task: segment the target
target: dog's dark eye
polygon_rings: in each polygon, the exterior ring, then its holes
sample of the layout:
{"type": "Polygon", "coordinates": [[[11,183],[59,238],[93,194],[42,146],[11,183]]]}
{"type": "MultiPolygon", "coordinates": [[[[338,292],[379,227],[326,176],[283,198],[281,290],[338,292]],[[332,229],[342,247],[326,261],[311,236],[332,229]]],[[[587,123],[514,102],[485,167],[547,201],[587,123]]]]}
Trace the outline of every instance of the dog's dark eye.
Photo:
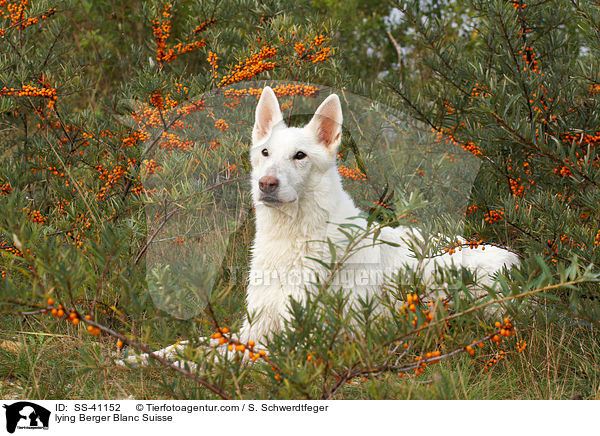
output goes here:
{"type": "Polygon", "coordinates": [[[262,153],[263,156],[268,156],[269,154],[268,150],[266,149],[267,148],[263,149],[261,153],[262,153]]]}
{"type": "Polygon", "coordinates": [[[294,155],[294,159],[299,160],[303,159],[307,156],[304,152],[300,151],[299,151],[294,155]]]}

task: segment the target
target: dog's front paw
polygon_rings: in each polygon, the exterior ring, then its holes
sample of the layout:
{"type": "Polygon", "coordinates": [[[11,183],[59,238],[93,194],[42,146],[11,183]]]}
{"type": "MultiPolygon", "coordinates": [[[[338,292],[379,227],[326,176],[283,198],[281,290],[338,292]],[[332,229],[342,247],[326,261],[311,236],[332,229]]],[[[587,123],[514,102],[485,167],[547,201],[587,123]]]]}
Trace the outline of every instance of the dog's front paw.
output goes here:
{"type": "MultiPolygon", "coordinates": [[[[157,356],[166,360],[174,362],[180,360],[184,349],[188,343],[188,341],[180,341],[175,344],[152,353],[157,356]]],[[[144,353],[142,354],[133,354],[124,359],[117,360],[115,363],[120,366],[146,366],[152,357],[149,353],[144,353]]]]}

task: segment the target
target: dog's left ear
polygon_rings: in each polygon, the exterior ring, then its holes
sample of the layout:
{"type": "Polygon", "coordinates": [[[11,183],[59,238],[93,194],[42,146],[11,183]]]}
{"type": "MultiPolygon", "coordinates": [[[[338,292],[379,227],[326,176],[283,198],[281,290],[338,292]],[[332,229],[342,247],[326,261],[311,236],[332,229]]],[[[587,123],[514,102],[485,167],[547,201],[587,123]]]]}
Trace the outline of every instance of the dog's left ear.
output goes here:
{"type": "Polygon", "coordinates": [[[340,144],[343,118],[342,114],[342,110],[339,98],[336,94],[332,94],[324,100],[315,113],[313,117],[306,127],[314,132],[317,138],[317,140],[332,152],[334,152],[340,144]]]}

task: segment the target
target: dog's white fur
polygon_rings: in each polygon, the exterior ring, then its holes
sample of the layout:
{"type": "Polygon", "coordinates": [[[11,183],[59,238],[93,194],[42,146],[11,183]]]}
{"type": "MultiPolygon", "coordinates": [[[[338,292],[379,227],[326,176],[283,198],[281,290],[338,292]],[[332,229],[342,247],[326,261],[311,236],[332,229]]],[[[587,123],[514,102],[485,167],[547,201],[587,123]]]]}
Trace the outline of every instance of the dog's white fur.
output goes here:
{"type": "MultiPolygon", "coordinates": [[[[282,328],[284,320],[290,316],[288,310],[290,298],[302,301],[306,294],[309,280],[326,270],[311,258],[327,260],[330,253],[325,240],[330,239],[342,253],[348,238],[339,231],[339,224],[349,223],[366,228],[366,220],[358,218],[360,212],[349,195],[344,191],[336,163],[337,151],[341,141],[342,110],[339,98],[335,94],[331,95],[319,106],[313,118],[304,128],[286,127],[275,95],[271,87],[265,87],[258,102],[250,155],[252,165],[251,186],[256,216],[256,233],[251,253],[251,267],[246,299],[248,315],[238,337],[243,343],[253,339],[257,344],[264,344],[265,339],[282,328]],[[269,192],[260,189],[260,181],[277,182],[277,187],[269,192]]],[[[342,287],[350,294],[351,303],[361,297],[371,296],[380,292],[384,274],[394,273],[402,268],[417,266],[417,261],[406,240],[419,236],[416,232],[407,228],[384,227],[377,239],[395,244],[373,244],[373,238],[365,240],[347,262],[354,274],[340,274],[342,287]]],[[[431,279],[437,266],[458,265],[472,270],[487,283],[493,283],[492,275],[504,267],[517,263],[517,256],[504,249],[487,245],[484,250],[464,250],[451,256],[447,254],[431,258],[422,268],[425,280],[431,279]]],[[[180,347],[162,349],[158,354],[172,356],[180,347]]]]}

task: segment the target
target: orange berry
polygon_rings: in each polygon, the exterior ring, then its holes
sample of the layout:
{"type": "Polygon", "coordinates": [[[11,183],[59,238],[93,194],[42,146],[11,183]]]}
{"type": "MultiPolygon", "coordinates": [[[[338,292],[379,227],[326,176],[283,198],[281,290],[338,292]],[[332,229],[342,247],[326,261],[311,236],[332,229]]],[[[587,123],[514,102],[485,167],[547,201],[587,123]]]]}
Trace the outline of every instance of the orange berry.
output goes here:
{"type": "Polygon", "coordinates": [[[494,324],[496,328],[499,328],[503,325],[498,321],[496,322],[494,323],[496,324],[494,324]]]}
{"type": "Polygon", "coordinates": [[[93,319],[92,318],[91,315],[85,315],[85,318],[89,320],[93,319]]]}
{"type": "Polygon", "coordinates": [[[52,298],[48,298],[47,303],[47,304],[51,306],[54,305],[54,299],[52,298]]]}
{"type": "Polygon", "coordinates": [[[64,311],[63,309],[59,309],[57,312],[57,317],[63,317],[64,315],[64,311]]]}
{"type": "Polygon", "coordinates": [[[221,345],[226,343],[227,341],[227,339],[223,337],[222,336],[219,340],[219,344],[221,345]]]}
{"type": "Polygon", "coordinates": [[[79,322],[79,318],[74,318],[73,320],[72,318],[72,322],[74,325],[78,325],[80,321],[79,322]]]}
{"type": "Polygon", "coordinates": [[[57,316],[58,310],[54,308],[51,311],[52,316],[57,316]]]}
{"type": "Polygon", "coordinates": [[[225,334],[229,332],[229,329],[226,327],[225,327],[221,329],[221,332],[225,334]]]}
{"type": "Polygon", "coordinates": [[[116,344],[117,348],[121,348],[124,344],[122,340],[119,339],[116,344]]]}
{"type": "Polygon", "coordinates": [[[255,342],[251,340],[251,341],[248,342],[248,346],[250,347],[254,347],[255,346],[255,342]]]}
{"type": "Polygon", "coordinates": [[[310,361],[313,359],[312,355],[308,354],[307,356],[307,360],[310,361]]]}
{"type": "Polygon", "coordinates": [[[231,343],[228,347],[228,349],[231,353],[234,349],[234,347],[231,343]]]}
{"type": "Polygon", "coordinates": [[[90,325],[88,326],[87,327],[88,332],[93,333],[94,329],[94,327],[90,325]]]}
{"type": "Polygon", "coordinates": [[[245,346],[242,344],[236,346],[236,351],[243,352],[245,351],[245,346]]]}

